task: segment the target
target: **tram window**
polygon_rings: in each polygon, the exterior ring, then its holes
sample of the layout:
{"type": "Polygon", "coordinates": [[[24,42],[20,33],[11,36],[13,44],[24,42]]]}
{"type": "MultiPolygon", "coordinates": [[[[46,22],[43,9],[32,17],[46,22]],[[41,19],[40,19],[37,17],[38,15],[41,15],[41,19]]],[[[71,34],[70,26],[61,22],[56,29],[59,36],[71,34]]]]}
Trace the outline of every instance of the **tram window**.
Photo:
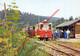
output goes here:
{"type": "Polygon", "coordinates": [[[33,30],[35,30],[35,27],[33,27],[33,30]]]}
{"type": "Polygon", "coordinates": [[[49,24],[49,30],[51,30],[51,24],[49,24]]]}
{"type": "Polygon", "coordinates": [[[43,25],[42,23],[40,26],[42,31],[43,25]]]}

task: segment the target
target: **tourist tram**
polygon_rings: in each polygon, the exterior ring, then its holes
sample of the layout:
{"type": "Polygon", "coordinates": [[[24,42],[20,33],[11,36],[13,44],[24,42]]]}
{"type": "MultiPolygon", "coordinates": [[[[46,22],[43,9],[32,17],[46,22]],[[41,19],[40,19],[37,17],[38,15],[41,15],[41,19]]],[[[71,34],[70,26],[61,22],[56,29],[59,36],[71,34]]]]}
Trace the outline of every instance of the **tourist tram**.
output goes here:
{"type": "Polygon", "coordinates": [[[45,25],[42,24],[47,20],[44,21],[39,23],[34,26],[35,32],[35,36],[37,36],[41,39],[44,39],[48,40],[48,38],[52,38],[52,23],[46,22],[48,23],[43,24],[45,25]],[[43,25],[42,28],[41,25],[43,25]],[[40,26],[41,28],[40,30],[40,26]]]}

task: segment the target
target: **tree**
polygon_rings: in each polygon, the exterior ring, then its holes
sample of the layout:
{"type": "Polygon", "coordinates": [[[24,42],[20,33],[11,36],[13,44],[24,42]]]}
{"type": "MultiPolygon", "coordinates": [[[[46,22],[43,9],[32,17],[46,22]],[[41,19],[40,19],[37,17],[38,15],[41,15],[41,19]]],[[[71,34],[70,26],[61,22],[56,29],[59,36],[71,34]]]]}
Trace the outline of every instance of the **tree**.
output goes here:
{"type": "Polygon", "coordinates": [[[0,24],[1,22],[1,10],[0,12],[0,24]]]}
{"type": "Polygon", "coordinates": [[[61,20],[64,21],[64,18],[62,16],[61,20]]]}
{"type": "Polygon", "coordinates": [[[73,20],[73,16],[72,15],[69,19],[69,21],[73,20]]]}
{"type": "Polygon", "coordinates": [[[78,17],[76,17],[75,20],[78,20],[78,17]]]}
{"type": "Polygon", "coordinates": [[[17,21],[21,18],[20,17],[18,10],[17,11],[18,5],[17,7],[15,2],[12,2],[11,5],[8,5],[8,10],[10,11],[7,11],[8,17],[7,15],[8,24],[12,25],[10,26],[14,25],[15,26],[19,24],[17,21]]]}

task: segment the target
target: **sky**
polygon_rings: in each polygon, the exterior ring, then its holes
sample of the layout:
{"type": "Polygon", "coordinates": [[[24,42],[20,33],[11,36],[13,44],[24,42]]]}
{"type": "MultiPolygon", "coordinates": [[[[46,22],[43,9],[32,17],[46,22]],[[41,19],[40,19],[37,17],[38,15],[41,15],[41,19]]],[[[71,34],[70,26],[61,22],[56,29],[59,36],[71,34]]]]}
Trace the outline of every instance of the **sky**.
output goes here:
{"type": "MultiPolygon", "coordinates": [[[[54,17],[64,17],[65,19],[69,19],[70,16],[73,16],[73,18],[78,17],[80,16],[80,0],[16,0],[16,5],[19,6],[18,10],[20,10],[22,12],[26,12],[31,13],[36,15],[47,16],[51,16],[57,9],[61,9],[60,10],[54,17]]],[[[11,4],[12,0],[0,0],[0,12],[4,7],[3,8],[4,1],[6,4],[7,5],[11,4]]]]}

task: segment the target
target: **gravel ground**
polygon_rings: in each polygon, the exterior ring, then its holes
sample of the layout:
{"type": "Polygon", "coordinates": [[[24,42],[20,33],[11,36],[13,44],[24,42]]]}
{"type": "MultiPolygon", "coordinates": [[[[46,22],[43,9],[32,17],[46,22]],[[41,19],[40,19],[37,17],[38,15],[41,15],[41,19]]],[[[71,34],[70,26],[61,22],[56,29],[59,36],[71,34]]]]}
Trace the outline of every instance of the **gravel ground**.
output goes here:
{"type": "Polygon", "coordinates": [[[79,39],[73,38],[75,39],[62,39],[64,38],[57,40],[58,41],[70,42],[75,43],[79,43],[80,45],[80,37],[79,39]]]}

